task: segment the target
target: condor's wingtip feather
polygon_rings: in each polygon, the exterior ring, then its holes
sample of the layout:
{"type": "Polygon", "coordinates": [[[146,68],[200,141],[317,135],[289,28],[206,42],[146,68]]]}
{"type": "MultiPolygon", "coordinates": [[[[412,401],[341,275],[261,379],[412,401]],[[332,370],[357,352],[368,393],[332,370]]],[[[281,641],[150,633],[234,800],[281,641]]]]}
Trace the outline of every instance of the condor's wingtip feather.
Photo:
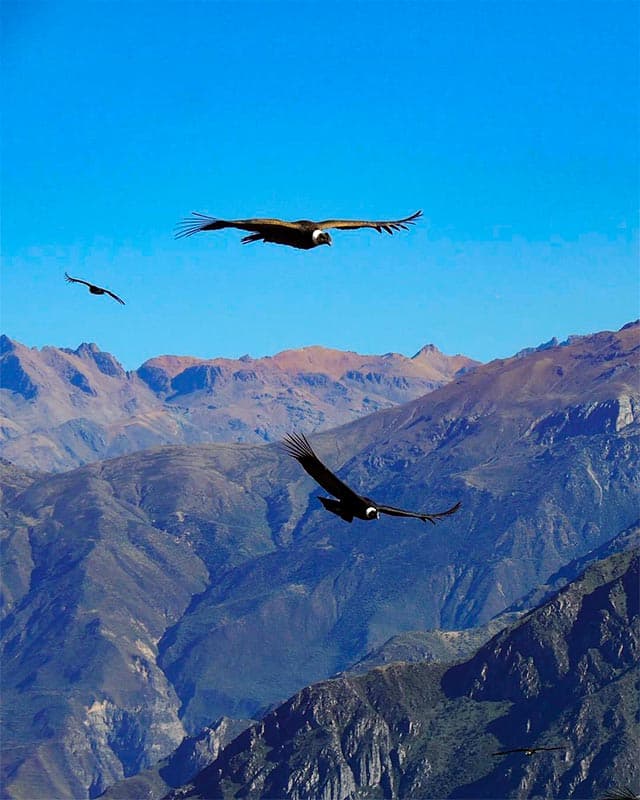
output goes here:
{"type": "Polygon", "coordinates": [[[461,505],[461,501],[457,501],[452,507],[445,511],[440,514],[439,516],[447,516],[455,513],[460,509],[461,505]]]}
{"type": "Polygon", "coordinates": [[[404,219],[386,222],[382,224],[381,228],[377,228],[378,232],[382,232],[382,230],[391,235],[392,235],[394,231],[409,230],[408,226],[415,224],[416,220],[422,216],[422,210],[415,211],[415,213],[404,219]]]}
{"type": "Polygon", "coordinates": [[[428,514],[421,518],[423,522],[428,521],[435,525],[438,520],[456,513],[461,506],[461,502],[459,501],[447,510],[434,514],[428,514]]]}
{"type": "Polygon", "coordinates": [[[631,788],[627,787],[615,788],[608,791],[603,796],[598,799],[600,800],[639,800],[640,795],[636,794],[631,788]]]}
{"type": "Polygon", "coordinates": [[[117,295],[112,292],[108,290],[105,290],[107,294],[119,303],[123,305],[125,305],[125,301],[117,295]]]}
{"type": "Polygon", "coordinates": [[[406,230],[406,225],[410,225],[415,224],[416,220],[420,218],[423,214],[422,210],[418,210],[411,215],[405,218],[398,220],[391,221],[387,223],[397,229],[402,228],[406,230]]]}
{"type": "Polygon", "coordinates": [[[281,443],[287,454],[299,460],[306,457],[316,458],[315,454],[304,434],[295,433],[291,433],[285,435],[281,443]]]}
{"type": "Polygon", "coordinates": [[[173,238],[178,239],[188,237],[193,235],[206,229],[210,224],[218,222],[217,218],[199,212],[191,211],[192,216],[183,219],[176,223],[175,228],[176,232],[173,238]]]}

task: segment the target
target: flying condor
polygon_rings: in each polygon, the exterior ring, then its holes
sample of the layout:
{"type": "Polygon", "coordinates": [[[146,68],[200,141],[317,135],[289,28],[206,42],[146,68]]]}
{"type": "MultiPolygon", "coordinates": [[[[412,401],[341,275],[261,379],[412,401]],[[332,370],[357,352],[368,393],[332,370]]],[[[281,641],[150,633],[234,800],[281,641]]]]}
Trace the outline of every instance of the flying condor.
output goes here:
{"type": "Polygon", "coordinates": [[[101,295],[106,294],[124,306],[125,302],[120,297],[108,290],[83,280],[71,277],[65,271],[65,278],[67,282],[74,283],[78,283],[88,286],[90,294],[101,295]]]}
{"type": "Polygon", "coordinates": [[[499,756],[521,752],[528,756],[533,756],[535,753],[543,751],[549,751],[566,750],[567,748],[562,746],[546,747],[540,746],[542,747],[523,747],[505,750],[492,753],[493,756],[499,756]]]}
{"type": "Polygon", "coordinates": [[[332,219],[316,222],[308,220],[284,221],[279,219],[259,218],[239,220],[227,220],[217,219],[198,212],[192,212],[192,217],[184,219],[178,223],[175,238],[181,238],[191,236],[201,231],[218,230],[226,228],[235,228],[251,233],[241,239],[243,244],[260,241],[284,245],[304,250],[308,250],[321,245],[331,245],[332,241],[328,229],[354,230],[364,228],[372,228],[380,233],[384,231],[389,234],[399,230],[406,230],[422,215],[422,211],[418,211],[404,219],[380,221],[346,220],[332,219]]]}
{"type": "Polygon", "coordinates": [[[414,512],[380,504],[369,498],[359,495],[344,483],[319,460],[305,436],[301,434],[288,434],[282,442],[288,454],[298,460],[307,473],[324,489],[338,499],[323,497],[317,497],[325,508],[350,524],[354,517],[367,521],[379,518],[380,513],[394,516],[418,518],[424,522],[428,521],[435,525],[437,520],[455,513],[460,508],[460,501],[445,511],[436,513],[414,512]]]}
{"type": "Polygon", "coordinates": [[[627,787],[615,788],[608,791],[598,800],[640,800],[640,796],[634,792],[631,788],[627,787]]]}

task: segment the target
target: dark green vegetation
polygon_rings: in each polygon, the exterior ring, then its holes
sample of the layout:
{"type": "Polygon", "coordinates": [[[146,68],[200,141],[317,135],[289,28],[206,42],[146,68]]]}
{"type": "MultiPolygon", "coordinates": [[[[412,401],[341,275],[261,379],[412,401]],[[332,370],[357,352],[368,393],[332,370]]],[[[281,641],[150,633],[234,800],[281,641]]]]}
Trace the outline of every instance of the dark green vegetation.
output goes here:
{"type": "Polygon", "coordinates": [[[519,617],[518,613],[498,615],[485,625],[461,630],[439,630],[415,631],[398,634],[392,637],[379,647],[373,650],[346,671],[351,675],[361,674],[377,667],[400,661],[408,662],[425,661],[451,663],[468,657],[490,638],[498,632],[514,624],[519,617]]]}
{"type": "Polygon", "coordinates": [[[461,498],[462,511],[434,528],[415,520],[388,519],[352,525],[328,518],[316,499],[315,485],[278,446],[208,445],[158,448],[49,477],[11,471],[3,509],[2,632],[4,785],[14,798],[95,796],[115,781],[154,764],[177,747],[185,733],[194,735],[219,716],[252,717],[307,685],[344,670],[397,634],[430,629],[460,630],[486,623],[547,583],[551,588],[570,563],[586,565],[608,551],[627,549],[638,517],[638,325],[485,366],[416,401],[377,413],[312,439],[313,446],[351,485],[390,504],[415,508],[446,507],[461,498]]]}
{"type": "MultiPolygon", "coordinates": [[[[233,730],[238,734],[253,722],[247,720],[233,721],[223,717],[220,722],[212,728],[207,727],[196,737],[187,737],[174,752],[158,764],[130,778],[118,782],[112,786],[101,796],[108,800],[158,800],[173,788],[178,787],[195,777],[199,771],[213,762],[222,746],[231,741],[233,730]]],[[[401,661],[425,661],[452,662],[469,656],[494,634],[518,619],[518,613],[499,616],[486,625],[462,631],[438,631],[412,632],[394,636],[347,671],[351,675],[362,674],[378,665],[401,661]]]]}
{"type": "Polygon", "coordinates": [[[640,642],[639,592],[640,562],[637,551],[616,555],[597,563],[545,605],[523,618],[513,629],[497,635],[466,662],[450,668],[427,664],[399,664],[375,669],[359,677],[343,677],[304,689],[240,736],[190,784],[170,794],[169,798],[270,798],[343,800],[348,797],[371,798],[594,798],[616,780],[633,785],[640,783],[638,701],[640,642]],[[524,745],[563,746],[563,751],[538,753],[530,758],[518,753],[495,759],[491,751],[524,745]]]}

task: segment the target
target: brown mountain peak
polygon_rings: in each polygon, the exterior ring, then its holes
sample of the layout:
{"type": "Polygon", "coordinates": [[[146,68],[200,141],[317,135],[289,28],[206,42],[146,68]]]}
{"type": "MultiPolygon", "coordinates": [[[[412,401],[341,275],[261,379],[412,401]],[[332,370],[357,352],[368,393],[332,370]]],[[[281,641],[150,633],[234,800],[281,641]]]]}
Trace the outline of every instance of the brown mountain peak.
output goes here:
{"type": "Polygon", "coordinates": [[[432,343],[428,343],[418,350],[412,357],[412,359],[417,359],[423,357],[428,357],[434,354],[442,355],[442,351],[441,351],[432,343]]]}

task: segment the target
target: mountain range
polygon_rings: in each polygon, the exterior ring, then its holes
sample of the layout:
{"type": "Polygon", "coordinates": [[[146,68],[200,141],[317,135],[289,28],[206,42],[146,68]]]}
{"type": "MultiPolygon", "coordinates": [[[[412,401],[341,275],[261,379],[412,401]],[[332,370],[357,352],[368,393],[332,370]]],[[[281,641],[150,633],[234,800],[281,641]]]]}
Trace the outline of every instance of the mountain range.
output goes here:
{"type": "Polygon", "coordinates": [[[29,348],[2,335],[0,341],[0,455],[27,469],[58,471],[163,444],[192,444],[202,442],[245,442],[262,443],[279,439],[295,427],[303,426],[308,431],[323,430],[417,397],[440,386],[478,363],[464,356],[446,356],[432,345],[425,345],[411,358],[395,353],[375,357],[317,347],[282,352],[272,357],[206,360],[183,356],[162,356],[148,360],[136,371],[126,372],[115,357],[92,344],[82,344],[75,350],[51,347],[29,348]]]}
{"type": "Polygon", "coordinates": [[[266,798],[345,800],[349,798],[529,798],[596,798],[615,785],[640,786],[640,766],[637,758],[640,730],[637,712],[637,690],[640,677],[640,559],[637,549],[597,562],[545,604],[482,646],[472,658],[451,668],[441,664],[392,664],[356,677],[341,677],[303,689],[233,741],[192,782],[165,795],[168,800],[242,797],[251,800],[266,798]],[[495,757],[497,751],[531,745],[561,748],[558,752],[542,752],[532,757],[519,753],[495,757]]]}
{"type": "Polygon", "coordinates": [[[349,669],[393,638],[416,632],[470,630],[503,613],[521,614],[593,562],[633,547],[638,515],[640,399],[638,389],[640,329],[636,322],[616,332],[604,332],[477,367],[419,398],[311,437],[318,455],[354,488],[389,504],[434,511],[461,499],[462,511],[435,527],[413,520],[390,519],[349,525],[327,515],[316,499],[318,487],[278,445],[210,444],[153,448],[53,475],[41,475],[1,461],[3,496],[2,635],[5,793],[12,798],[97,796],[114,782],[150,767],[220,717],[254,718],[309,685],[349,669]]]}

